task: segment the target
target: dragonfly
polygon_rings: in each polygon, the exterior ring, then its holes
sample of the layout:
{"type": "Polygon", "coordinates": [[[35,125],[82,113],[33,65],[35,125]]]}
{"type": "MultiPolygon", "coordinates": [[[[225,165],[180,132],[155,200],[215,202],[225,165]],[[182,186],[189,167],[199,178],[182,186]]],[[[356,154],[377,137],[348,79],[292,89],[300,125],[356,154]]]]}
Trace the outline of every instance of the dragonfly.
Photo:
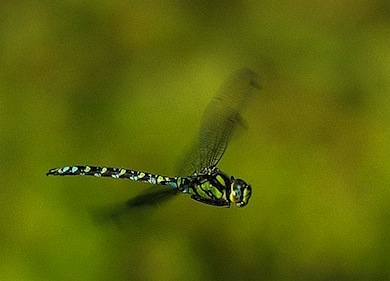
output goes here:
{"type": "Polygon", "coordinates": [[[107,177],[115,179],[126,179],[134,181],[169,187],[169,190],[189,195],[191,199],[212,206],[228,207],[232,205],[243,207],[247,205],[252,194],[251,185],[241,179],[230,176],[221,171],[217,166],[225,152],[229,141],[236,126],[242,122],[241,111],[247,105],[251,98],[260,88],[257,74],[247,68],[243,68],[236,71],[224,82],[219,90],[206,107],[202,117],[199,135],[195,146],[186,158],[182,171],[183,176],[172,177],[136,170],[103,166],[83,165],[74,165],[51,169],[45,174],[52,176],[73,176],[80,175],[84,176],[107,177]]]}

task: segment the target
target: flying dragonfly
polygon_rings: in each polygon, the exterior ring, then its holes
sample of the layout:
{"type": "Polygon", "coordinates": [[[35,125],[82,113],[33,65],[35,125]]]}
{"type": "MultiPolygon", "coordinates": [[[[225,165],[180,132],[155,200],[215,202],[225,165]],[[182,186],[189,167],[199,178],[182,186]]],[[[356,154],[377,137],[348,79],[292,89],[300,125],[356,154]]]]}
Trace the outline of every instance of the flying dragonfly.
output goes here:
{"type": "MultiPolygon", "coordinates": [[[[247,206],[252,193],[252,187],[243,180],[226,174],[218,169],[217,166],[225,152],[230,138],[235,127],[242,121],[240,113],[251,98],[260,88],[257,74],[249,69],[244,68],[236,71],[223,84],[220,89],[207,106],[202,117],[199,136],[196,146],[188,157],[189,161],[186,166],[189,175],[172,177],[130,169],[87,165],[76,165],[50,169],[46,174],[56,176],[71,176],[80,175],[100,177],[109,177],[115,179],[124,179],[169,187],[171,191],[187,194],[193,199],[202,203],[214,206],[228,207],[232,204],[238,207],[247,206]]],[[[150,195],[151,201],[160,196],[158,192],[150,195]]],[[[149,200],[145,196],[141,196],[142,201],[149,200]]],[[[168,193],[164,191],[160,195],[168,193]]]]}

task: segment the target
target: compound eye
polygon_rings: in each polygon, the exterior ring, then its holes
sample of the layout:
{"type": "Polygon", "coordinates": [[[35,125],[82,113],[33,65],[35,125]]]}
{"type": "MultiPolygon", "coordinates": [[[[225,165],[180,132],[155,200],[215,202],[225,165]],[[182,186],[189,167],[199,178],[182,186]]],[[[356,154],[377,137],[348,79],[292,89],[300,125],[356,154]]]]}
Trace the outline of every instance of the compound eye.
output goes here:
{"type": "Polygon", "coordinates": [[[230,201],[238,207],[241,207],[246,206],[251,195],[251,187],[244,181],[240,179],[235,179],[233,184],[231,188],[230,201]]]}
{"type": "Polygon", "coordinates": [[[247,205],[251,196],[252,192],[252,189],[250,185],[245,184],[245,186],[242,190],[242,195],[240,199],[238,202],[237,206],[239,207],[243,207],[247,205]]]}

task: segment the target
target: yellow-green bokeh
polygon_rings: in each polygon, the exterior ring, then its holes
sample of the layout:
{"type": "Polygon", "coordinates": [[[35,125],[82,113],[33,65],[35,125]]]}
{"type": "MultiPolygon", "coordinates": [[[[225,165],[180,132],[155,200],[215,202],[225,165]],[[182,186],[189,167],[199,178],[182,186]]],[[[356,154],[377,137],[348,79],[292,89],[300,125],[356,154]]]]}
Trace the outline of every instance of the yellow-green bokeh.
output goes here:
{"type": "Polygon", "coordinates": [[[0,5],[0,254],[0,280],[385,280],[390,278],[390,206],[390,155],[389,151],[390,123],[390,6],[387,1],[34,1],[6,1],[0,5]],[[260,74],[262,90],[243,113],[246,129],[239,128],[219,166],[225,172],[244,179],[252,184],[253,194],[249,205],[242,209],[219,209],[200,204],[183,195],[158,207],[134,209],[119,221],[103,219],[105,211],[119,206],[148,187],[144,184],[117,180],[76,177],[45,177],[45,171],[56,166],[75,164],[91,164],[124,167],[172,176],[188,145],[193,143],[204,108],[225,78],[239,67],[248,67],[260,74]]]}

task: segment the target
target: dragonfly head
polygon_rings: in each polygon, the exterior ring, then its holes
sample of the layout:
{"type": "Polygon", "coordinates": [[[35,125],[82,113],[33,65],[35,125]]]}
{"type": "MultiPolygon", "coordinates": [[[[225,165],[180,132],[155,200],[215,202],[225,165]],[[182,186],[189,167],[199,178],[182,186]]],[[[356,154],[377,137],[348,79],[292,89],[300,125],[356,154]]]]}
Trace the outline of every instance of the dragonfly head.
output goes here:
{"type": "Polygon", "coordinates": [[[238,207],[243,207],[247,205],[251,196],[252,192],[251,186],[249,185],[244,181],[240,179],[234,179],[232,176],[231,180],[232,180],[231,186],[230,197],[230,201],[238,207]]]}

